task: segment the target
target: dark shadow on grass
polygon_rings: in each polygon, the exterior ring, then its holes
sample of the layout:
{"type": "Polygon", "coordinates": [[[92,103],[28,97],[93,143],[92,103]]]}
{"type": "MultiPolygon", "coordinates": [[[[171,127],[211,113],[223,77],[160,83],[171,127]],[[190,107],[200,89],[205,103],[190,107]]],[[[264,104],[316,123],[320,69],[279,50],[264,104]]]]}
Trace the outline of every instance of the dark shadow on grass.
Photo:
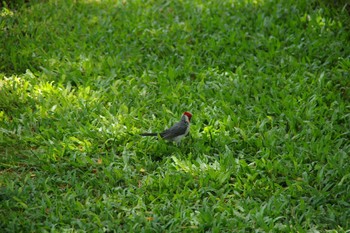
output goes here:
{"type": "Polygon", "coordinates": [[[26,0],[4,0],[0,2],[0,8],[6,7],[10,7],[9,8],[14,10],[18,9],[27,4],[31,2],[35,2],[34,1],[26,0]]]}

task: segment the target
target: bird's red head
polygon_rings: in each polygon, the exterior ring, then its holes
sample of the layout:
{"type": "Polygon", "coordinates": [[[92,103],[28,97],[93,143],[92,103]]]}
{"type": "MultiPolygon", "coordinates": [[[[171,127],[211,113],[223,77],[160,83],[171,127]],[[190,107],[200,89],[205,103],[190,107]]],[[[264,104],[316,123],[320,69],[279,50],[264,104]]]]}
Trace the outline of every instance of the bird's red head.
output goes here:
{"type": "Polygon", "coordinates": [[[189,121],[191,120],[192,116],[193,115],[189,112],[185,112],[182,114],[187,116],[189,121]]]}

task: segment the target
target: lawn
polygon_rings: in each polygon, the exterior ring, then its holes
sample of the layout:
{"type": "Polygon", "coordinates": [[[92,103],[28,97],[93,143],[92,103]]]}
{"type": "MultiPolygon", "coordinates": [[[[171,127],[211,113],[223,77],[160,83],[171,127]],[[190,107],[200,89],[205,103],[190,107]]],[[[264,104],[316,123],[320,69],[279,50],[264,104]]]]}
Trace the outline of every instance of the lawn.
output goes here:
{"type": "Polygon", "coordinates": [[[188,0],[175,1],[153,0],[43,0],[21,1],[17,4],[3,3],[0,15],[0,129],[0,232],[279,232],[345,232],[350,229],[350,13],[349,6],[341,1],[291,0],[224,0],[220,1],[188,0]],[[144,132],[159,132],[177,122],[185,110],[193,114],[190,134],[180,145],[139,135],[144,132]]]}

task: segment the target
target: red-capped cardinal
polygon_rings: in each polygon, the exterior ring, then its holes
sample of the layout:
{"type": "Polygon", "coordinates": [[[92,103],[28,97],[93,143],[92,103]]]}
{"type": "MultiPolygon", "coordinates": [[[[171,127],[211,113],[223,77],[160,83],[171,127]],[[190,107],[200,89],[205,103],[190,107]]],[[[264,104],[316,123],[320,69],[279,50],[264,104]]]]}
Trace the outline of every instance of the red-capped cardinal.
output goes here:
{"type": "Polygon", "coordinates": [[[144,133],[139,135],[144,136],[156,136],[159,134],[162,138],[170,141],[174,141],[177,143],[179,143],[183,137],[184,137],[188,134],[190,127],[190,121],[192,117],[192,114],[189,112],[184,112],[181,118],[181,120],[170,128],[160,133],[144,133]]]}

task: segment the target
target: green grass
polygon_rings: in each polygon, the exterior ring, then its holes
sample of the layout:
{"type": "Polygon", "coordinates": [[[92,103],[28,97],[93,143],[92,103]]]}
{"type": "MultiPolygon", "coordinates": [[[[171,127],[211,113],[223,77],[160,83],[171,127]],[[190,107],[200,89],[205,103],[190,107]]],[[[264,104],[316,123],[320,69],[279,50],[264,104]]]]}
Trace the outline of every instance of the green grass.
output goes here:
{"type": "Polygon", "coordinates": [[[6,5],[1,9],[0,24],[0,87],[0,226],[1,232],[93,232],[97,231],[156,232],[344,232],[350,229],[350,104],[350,17],[345,4],[329,4],[315,1],[271,0],[252,1],[246,0],[203,1],[195,0],[171,1],[97,1],[91,0],[39,1],[21,3],[16,9],[6,5]],[[161,130],[179,120],[183,111],[191,111],[193,115],[191,134],[180,146],[151,138],[140,138],[137,133],[161,130]]]}

